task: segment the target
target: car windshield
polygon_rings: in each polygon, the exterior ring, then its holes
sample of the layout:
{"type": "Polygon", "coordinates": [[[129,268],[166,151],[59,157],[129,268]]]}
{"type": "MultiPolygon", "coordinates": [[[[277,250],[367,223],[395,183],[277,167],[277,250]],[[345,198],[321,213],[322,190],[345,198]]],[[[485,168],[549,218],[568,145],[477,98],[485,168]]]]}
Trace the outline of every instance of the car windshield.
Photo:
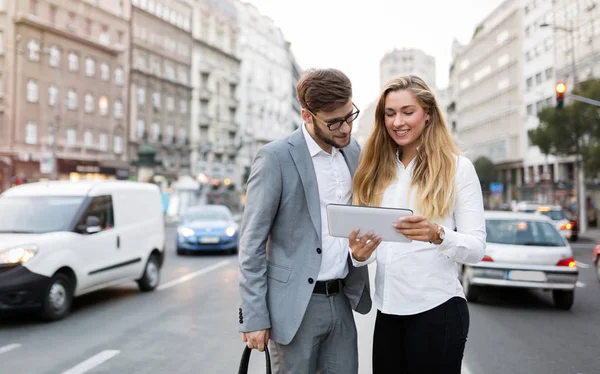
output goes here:
{"type": "Polygon", "coordinates": [[[230,220],[231,218],[230,214],[224,209],[208,208],[204,208],[202,209],[197,209],[191,210],[185,213],[184,217],[184,221],[188,222],[195,221],[225,220],[226,221],[230,220]]]}
{"type": "Polygon", "coordinates": [[[487,241],[489,243],[535,246],[566,246],[564,240],[553,224],[548,222],[529,220],[505,219],[486,219],[487,241]]]}
{"type": "Polygon", "coordinates": [[[546,216],[555,221],[559,221],[565,219],[565,217],[564,213],[560,210],[552,210],[548,211],[540,211],[540,213],[546,216]]]}
{"type": "Polygon", "coordinates": [[[84,197],[52,196],[0,196],[0,233],[42,233],[64,231],[68,229],[84,200],[84,197]]]}

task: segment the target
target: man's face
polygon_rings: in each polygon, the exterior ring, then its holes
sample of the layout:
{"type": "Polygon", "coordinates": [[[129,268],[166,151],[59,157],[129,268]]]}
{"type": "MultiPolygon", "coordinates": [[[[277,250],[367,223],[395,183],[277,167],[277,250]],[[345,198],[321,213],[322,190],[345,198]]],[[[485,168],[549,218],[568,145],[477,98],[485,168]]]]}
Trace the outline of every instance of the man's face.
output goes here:
{"type": "Polygon", "coordinates": [[[346,147],[350,142],[351,138],[352,124],[355,119],[350,119],[350,123],[344,121],[340,124],[336,122],[346,119],[356,111],[350,98],[347,103],[339,108],[330,112],[322,111],[316,112],[314,117],[303,109],[303,117],[306,117],[304,122],[309,123],[308,118],[312,124],[314,139],[324,150],[330,152],[332,146],[339,149],[346,147]],[[327,124],[332,124],[333,131],[328,128],[327,124]]]}

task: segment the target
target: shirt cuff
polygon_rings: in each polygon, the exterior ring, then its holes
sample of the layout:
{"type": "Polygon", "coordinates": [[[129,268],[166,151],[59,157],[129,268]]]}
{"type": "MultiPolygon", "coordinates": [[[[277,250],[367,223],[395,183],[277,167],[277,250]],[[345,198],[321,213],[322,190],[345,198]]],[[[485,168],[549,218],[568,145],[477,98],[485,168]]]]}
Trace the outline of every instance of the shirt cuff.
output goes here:
{"type": "Polygon", "coordinates": [[[349,253],[350,258],[354,267],[360,267],[368,265],[374,261],[376,257],[374,251],[373,253],[369,258],[363,261],[360,261],[356,260],[352,254],[352,252],[351,248],[348,247],[349,253]]]}
{"type": "Polygon", "coordinates": [[[444,226],[441,226],[444,230],[445,237],[442,243],[437,246],[439,251],[452,260],[456,260],[456,252],[460,238],[457,232],[451,230],[444,226]]]}

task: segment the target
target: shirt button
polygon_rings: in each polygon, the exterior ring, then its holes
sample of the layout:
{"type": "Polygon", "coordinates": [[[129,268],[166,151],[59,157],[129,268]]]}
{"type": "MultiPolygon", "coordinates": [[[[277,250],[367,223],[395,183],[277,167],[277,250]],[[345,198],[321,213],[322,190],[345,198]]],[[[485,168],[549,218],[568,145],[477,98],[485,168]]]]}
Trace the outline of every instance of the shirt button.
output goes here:
{"type": "Polygon", "coordinates": [[[317,248],[316,251],[318,254],[321,254],[322,252],[321,248],[317,248]]]}
{"type": "Polygon", "coordinates": [[[313,284],[314,282],[313,278],[309,278],[308,281],[309,284],[313,284]]]}

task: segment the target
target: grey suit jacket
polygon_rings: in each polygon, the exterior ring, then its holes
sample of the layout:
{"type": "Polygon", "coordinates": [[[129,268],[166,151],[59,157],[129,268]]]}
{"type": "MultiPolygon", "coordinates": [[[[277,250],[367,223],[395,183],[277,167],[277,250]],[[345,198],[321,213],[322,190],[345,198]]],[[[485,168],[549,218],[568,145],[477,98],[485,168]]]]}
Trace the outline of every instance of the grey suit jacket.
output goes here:
{"type": "MultiPolygon", "coordinates": [[[[321,257],[317,250],[322,244],[320,201],[316,176],[311,157],[302,130],[298,129],[286,138],[265,145],[258,152],[253,161],[247,187],[247,201],[243,218],[239,248],[240,284],[241,306],[239,310],[239,332],[247,332],[271,328],[270,338],[281,344],[288,344],[294,337],[301,323],[315,285],[309,279],[316,280],[320,269],[321,257]]],[[[362,314],[368,313],[371,308],[368,271],[367,267],[354,268],[349,257],[349,274],[345,280],[344,290],[354,310],[362,314]]],[[[341,151],[353,176],[357,167],[360,148],[356,140],[341,151]]]]}

